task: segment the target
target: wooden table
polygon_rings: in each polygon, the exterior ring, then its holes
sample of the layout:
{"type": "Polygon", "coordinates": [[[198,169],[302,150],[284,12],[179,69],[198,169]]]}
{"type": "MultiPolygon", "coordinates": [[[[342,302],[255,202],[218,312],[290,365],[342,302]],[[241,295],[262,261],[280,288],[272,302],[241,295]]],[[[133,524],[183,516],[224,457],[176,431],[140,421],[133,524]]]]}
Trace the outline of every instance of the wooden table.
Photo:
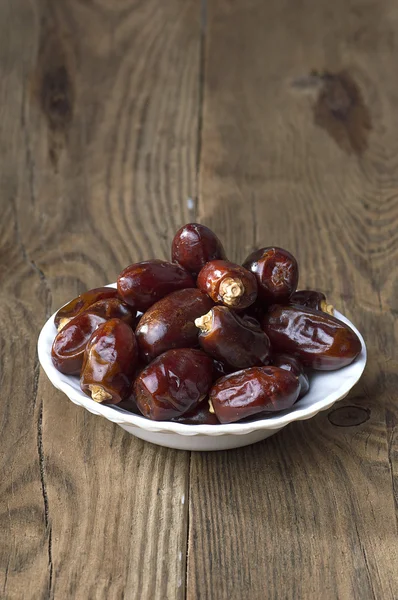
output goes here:
{"type": "Polygon", "coordinates": [[[0,135],[1,365],[0,598],[10,599],[265,600],[341,600],[398,598],[397,520],[397,361],[398,89],[396,74],[398,13],[394,0],[209,0],[201,4],[196,0],[16,0],[0,2],[0,135]],[[137,440],[118,427],[79,408],[54,389],[40,369],[36,349],[37,335],[46,318],[62,303],[85,289],[114,281],[121,267],[144,258],[167,257],[174,230],[189,220],[206,223],[221,236],[232,259],[240,262],[254,247],[276,244],[290,249],[301,264],[301,287],[319,287],[361,329],[368,344],[369,362],[363,379],[344,402],[308,421],[293,424],[274,437],[250,447],[221,453],[192,453],[161,448],[137,440]]]}

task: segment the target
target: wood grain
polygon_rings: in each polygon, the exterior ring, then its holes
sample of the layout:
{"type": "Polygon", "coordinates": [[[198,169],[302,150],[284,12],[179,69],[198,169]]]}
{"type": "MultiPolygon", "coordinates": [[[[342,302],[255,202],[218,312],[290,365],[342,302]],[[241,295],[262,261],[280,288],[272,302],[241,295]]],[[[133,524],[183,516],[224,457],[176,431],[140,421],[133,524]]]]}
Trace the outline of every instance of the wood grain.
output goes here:
{"type": "Polygon", "coordinates": [[[396,85],[390,75],[398,46],[398,15],[392,2],[303,1],[237,2],[217,0],[208,4],[206,39],[199,216],[208,226],[222,227],[229,254],[240,263],[254,247],[277,244],[294,252],[301,266],[301,286],[324,289],[333,303],[355,321],[368,342],[369,363],[363,380],[338,409],[346,413],[321,414],[310,421],[289,426],[278,435],[252,447],[216,454],[193,454],[191,464],[187,598],[191,599],[290,598],[388,599],[398,597],[397,555],[397,435],[396,270],[398,209],[397,194],[396,85]]]}
{"type": "Polygon", "coordinates": [[[189,454],[160,448],[139,441],[112,424],[74,406],[40,373],[36,352],[37,335],[44,321],[60,304],[85,289],[113,281],[122,267],[139,259],[168,256],[171,233],[195,214],[187,200],[196,196],[197,138],[199,116],[200,10],[195,1],[172,0],[166,3],[121,0],[117,2],[64,0],[59,2],[18,0],[0,5],[0,60],[3,82],[0,90],[1,216],[1,326],[0,330],[2,470],[1,487],[0,597],[9,599],[74,598],[184,598],[185,574],[189,454]]]}
{"type": "Polygon", "coordinates": [[[288,599],[388,600],[398,597],[397,563],[398,460],[396,391],[398,383],[396,274],[398,201],[397,85],[393,76],[398,43],[398,13],[393,0],[302,0],[214,0],[200,4],[191,0],[57,0],[16,0],[0,3],[0,204],[0,428],[2,443],[0,496],[0,597],[8,600],[64,598],[161,600],[288,599]],[[184,222],[198,220],[216,229],[232,258],[240,262],[256,246],[275,244],[291,249],[301,264],[301,286],[323,288],[335,305],[354,320],[368,342],[369,363],[363,379],[343,403],[309,421],[297,423],[258,445],[227,452],[189,454],[148,445],[68,402],[40,372],[35,343],[44,320],[63,302],[87,288],[114,281],[119,270],[130,262],[155,256],[167,257],[173,232],[184,222]]]}

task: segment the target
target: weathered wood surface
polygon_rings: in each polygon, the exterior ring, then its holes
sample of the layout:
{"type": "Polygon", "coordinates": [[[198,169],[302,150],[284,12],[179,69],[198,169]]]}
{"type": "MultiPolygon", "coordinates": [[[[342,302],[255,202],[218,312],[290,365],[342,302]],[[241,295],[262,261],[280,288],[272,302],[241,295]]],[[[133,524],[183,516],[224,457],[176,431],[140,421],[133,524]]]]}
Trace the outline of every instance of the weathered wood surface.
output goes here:
{"type": "Polygon", "coordinates": [[[345,1],[209,0],[201,6],[193,0],[14,1],[0,3],[0,204],[0,313],[0,422],[2,457],[0,488],[0,598],[209,599],[392,599],[398,597],[397,482],[397,412],[398,358],[396,354],[398,181],[396,174],[398,85],[394,78],[398,38],[398,13],[392,0],[345,1]],[[174,229],[192,219],[216,228],[232,257],[240,262],[254,246],[276,244],[289,248],[301,262],[301,286],[319,287],[359,326],[368,343],[369,363],[363,379],[344,402],[311,420],[291,425],[278,435],[251,447],[220,453],[189,453],[157,448],[74,406],[51,386],[37,364],[36,339],[43,321],[55,308],[81,290],[114,280],[122,265],[147,257],[166,256],[174,229]]]}
{"type": "Polygon", "coordinates": [[[2,83],[0,90],[1,164],[1,264],[2,458],[5,470],[1,480],[1,570],[0,597],[11,598],[184,598],[188,506],[181,501],[187,496],[189,455],[144,444],[113,425],[74,406],[51,386],[39,369],[36,352],[36,336],[45,319],[58,305],[81,290],[115,280],[119,270],[133,260],[168,254],[168,241],[179,224],[192,219],[186,198],[195,196],[199,90],[200,21],[195,1],[144,2],[34,2],[19,0],[0,4],[0,40],[2,83]]]}

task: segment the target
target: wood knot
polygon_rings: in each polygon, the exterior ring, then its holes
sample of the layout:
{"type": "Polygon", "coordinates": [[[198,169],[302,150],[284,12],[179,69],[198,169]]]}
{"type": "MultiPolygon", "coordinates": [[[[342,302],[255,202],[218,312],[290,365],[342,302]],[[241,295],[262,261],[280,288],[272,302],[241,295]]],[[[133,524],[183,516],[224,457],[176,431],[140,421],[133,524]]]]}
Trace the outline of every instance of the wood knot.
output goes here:
{"type": "Polygon", "coordinates": [[[66,34],[64,21],[58,21],[55,14],[49,10],[47,15],[41,23],[41,27],[37,63],[32,79],[32,96],[38,104],[47,123],[48,137],[48,155],[51,163],[56,173],[61,155],[68,143],[68,134],[75,110],[75,89],[74,82],[75,62],[74,49],[72,43],[73,37],[66,34]]]}
{"type": "Polygon", "coordinates": [[[367,148],[369,132],[372,128],[369,110],[365,105],[359,86],[347,72],[343,71],[335,74],[325,72],[321,74],[313,73],[313,77],[317,76],[322,83],[314,109],[314,118],[316,125],[326,130],[338,145],[342,149],[348,153],[354,152],[360,154],[367,148]]]}
{"type": "Polygon", "coordinates": [[[72,119],[73,109],[73,98],[71,81],[66,67],[61,65],[43,74],[41,89],[41,102],[43,111],[49,123],[50,128],[58,130],[66,128],[72,119]]]}
{"type": "Polygon", "coordinates": [[[328,73],[321,76],[323,83],[323,87],[321,91],[321,97],[330,112],[339,118],[344,119],[348,118],[350,109],[359,101],[359,91],[355,83],[348,78],[347,74],[343,73],[335,75],[328,73]]]}
{"type": "Polygon", "coordinates": [[[358,426],[370,419],[370,415],[371,413],[370,409],[356,406],[346,406],[332,410],[328,415],[328,418],[331,424],[340,427],[347,427],[358,426]]]}

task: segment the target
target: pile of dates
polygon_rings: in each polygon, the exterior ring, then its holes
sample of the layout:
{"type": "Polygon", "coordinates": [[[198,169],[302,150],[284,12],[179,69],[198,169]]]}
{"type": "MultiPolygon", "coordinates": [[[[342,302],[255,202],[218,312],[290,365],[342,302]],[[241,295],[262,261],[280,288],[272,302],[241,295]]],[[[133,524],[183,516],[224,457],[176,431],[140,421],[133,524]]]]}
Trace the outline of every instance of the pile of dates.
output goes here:
{"type": "Polygon", "coordinates": [[[119,274],[117,288],[103,287],[85,292],[60,309],[54,318],[58,331],[52,347],[52,362],[61,373],[80,376],[81,389],[96,402],[115,405],[153,420],[168,420],[191,424],[218,424],[263,417],[289,408],[309,391],[308,370],[336,370],[350,364],[362,350],[360,340],[352,329],[333,316],[333,310],[322,293],[310,290],[297,291],[299,274],[297,261],[289,252],[277,247],[262,248],[249,255],[241,266],[227,260],[223,246],[215,234],[203,225],[191,223],[184,226],[176,234],[172,243],[171,261],[150,260],[130,265],[119,274]]]}

